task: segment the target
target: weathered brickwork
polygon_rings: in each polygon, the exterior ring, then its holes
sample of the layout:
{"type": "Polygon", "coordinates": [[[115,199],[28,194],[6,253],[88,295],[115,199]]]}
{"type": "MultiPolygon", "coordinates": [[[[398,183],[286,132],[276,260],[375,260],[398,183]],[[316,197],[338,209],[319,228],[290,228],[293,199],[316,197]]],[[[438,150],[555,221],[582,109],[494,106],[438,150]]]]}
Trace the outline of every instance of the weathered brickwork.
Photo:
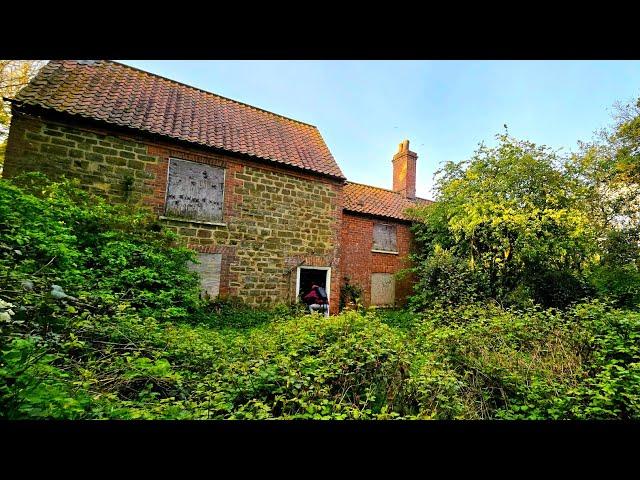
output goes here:
{"type": "Polygon", "coordinates": [[[26,171],[40,171],[56,179],[62,175],[78,178],[83,186],[93,193],[97,193],[114,202],[139,202],[152,191],[151,184],[153,177],[144,166],[158,162],[157,157],[150,156],[146,145],[135,140],[117,137],[104,132],[79,129],[58,122],[44,121],[36,117],[15,112],[12,118],[10,133],[7,148],[3,176],[10,177],[26,171]]]}
{"type": "MultiPolygon", "coordinates": [[[[342,223],[341,257],[342,261],[342,275],[348,277],[351,284],[357,285],[363,289],[363,303],[368,306],[371,302],[371,273],[390,273],[394,274],[410,265],[407,256],[411,247],[411,234],[408,223],[394,222],[387,219],[383,220],[377,220],[371,217],[344,212],[342,223]],[[373,244],[373,227],[376,222],[393,223],[397,224],[397,242],[398,254],[372,252],[373,244]]],[[[395,280],[395,290],[396,304],[402,305],[411,291],[412,279],[408,277],[395,280]]]]}
{"type": "Polygon", "coordinates": [[[114,202],[134,201],[150,208],[162,218],[164,214],[169,158],[177,158],[225,168],[223,219],[215,224],[171,219],[163,219],[167,226],[183,237],[188,245],[203,253],[221,253],[220,294],[237,296],[256,306],[295,300],[296,267],[302,265],[331,267],[331,301],[333,313],[337,311],[341,273],[339,259],[342,212],[342,185],[339,181],[238,158],[140,136],[122,135],[84,124],[62,123],[14,111],[3,175],[9,177],[28,170],[42,171],[53,177],[64,175],[79,178],[82,185],[114,202]]]}

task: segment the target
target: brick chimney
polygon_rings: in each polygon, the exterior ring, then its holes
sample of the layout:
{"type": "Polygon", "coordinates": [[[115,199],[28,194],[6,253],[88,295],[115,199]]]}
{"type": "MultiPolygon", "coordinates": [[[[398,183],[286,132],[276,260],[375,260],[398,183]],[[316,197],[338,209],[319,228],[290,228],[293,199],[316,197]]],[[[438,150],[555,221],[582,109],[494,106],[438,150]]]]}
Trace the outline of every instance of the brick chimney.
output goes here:
{"type": "Polygon", "coordinates": [[[416,187],[416,170],[417,154],[409,150],[409,140],[405,140],[399,144],[399,149],[393,158],[393,190],[410,199],[415,199],[416,187]]]}

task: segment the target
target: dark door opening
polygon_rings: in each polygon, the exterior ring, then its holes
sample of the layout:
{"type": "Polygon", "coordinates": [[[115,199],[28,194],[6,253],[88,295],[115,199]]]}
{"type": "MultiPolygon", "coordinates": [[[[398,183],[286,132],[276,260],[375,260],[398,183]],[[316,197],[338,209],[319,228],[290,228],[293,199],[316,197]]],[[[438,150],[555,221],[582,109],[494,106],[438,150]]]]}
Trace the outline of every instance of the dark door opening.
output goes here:
{"type": "Polygon", "coordinates": [[[314,284],[319,286],[327,290],[327,294],[329,294],[327,287],[327,279],[329,270],[306,268],[300,267],[298,297],[300,299],[305,295],[310,292],[311,288],[314,284]]]}

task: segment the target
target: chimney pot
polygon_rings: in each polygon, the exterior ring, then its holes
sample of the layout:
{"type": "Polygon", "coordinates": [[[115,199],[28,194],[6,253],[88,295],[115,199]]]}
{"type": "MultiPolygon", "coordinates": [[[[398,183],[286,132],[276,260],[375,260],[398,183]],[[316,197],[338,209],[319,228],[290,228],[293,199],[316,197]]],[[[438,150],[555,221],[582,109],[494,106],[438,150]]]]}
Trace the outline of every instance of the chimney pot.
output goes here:
{"type": "Polygon", "coordinates": [[[409,140],[407,138],[399,144],[399,149],[393,158],[393,190],[410,199],[415,199],[416,170],[417,154],[409,150],[409,140]]]}

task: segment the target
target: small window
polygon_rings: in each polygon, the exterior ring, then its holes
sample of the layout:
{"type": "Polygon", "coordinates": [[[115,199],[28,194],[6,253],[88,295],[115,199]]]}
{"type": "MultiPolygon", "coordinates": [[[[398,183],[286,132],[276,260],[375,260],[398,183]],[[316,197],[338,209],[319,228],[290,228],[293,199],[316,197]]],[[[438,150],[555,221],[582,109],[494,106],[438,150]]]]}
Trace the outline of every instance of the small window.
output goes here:
{"type": "Polygon", "coordinates": [[[223,214],[224,172],[223,168],[177,159],[170,159],[169,166],[165,214],[169,217],[215,222],[221,222],[223,214]]]}
{"type": "Polygon", "coordinates": [[[393,305],[395,301],[395,279],[392,273],[373,273],[371,276],[371,304],[375,306],[386,306],[393,305]]]}
{"type": "Polygon", "coordinates": [[[380,223],[375,223],[373,229],[373,250],[375,251],[390,252],[397,253],[397,230],[396,225],[380,223]]]}

